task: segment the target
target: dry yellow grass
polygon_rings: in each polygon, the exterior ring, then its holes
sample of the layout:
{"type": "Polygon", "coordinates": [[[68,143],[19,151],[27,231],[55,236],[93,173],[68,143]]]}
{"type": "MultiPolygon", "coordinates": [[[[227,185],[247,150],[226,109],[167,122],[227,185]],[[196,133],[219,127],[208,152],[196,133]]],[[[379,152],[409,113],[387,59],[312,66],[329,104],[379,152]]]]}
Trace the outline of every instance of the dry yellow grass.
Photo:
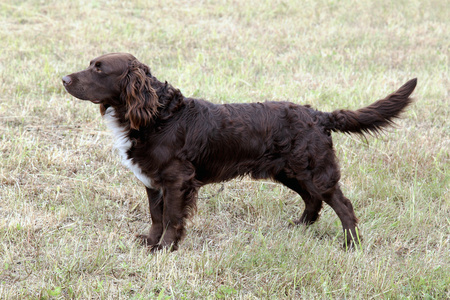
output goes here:
{"type": "Polygon", "coordinates": [[[446,1],[292,1],[76,1],[19,1],[5,0],[0,8],[0,299],[94,299],[293,298],[339,298],[356,299],[385,298],[438,299],[450,298],[450,182],[449,18],[450,9],[446,1]],[[189,224],[187,236],[178,252],[151,254],[134,240],[134,234],[148,230],[149,215],[144,188],[111,152],[111,140],[95,106],[75,99],[65,92],[60,81],[62,76],[86,67],[90,59],[107,52],[130,52],[150,66],[159,80],[167,80],[188,96],[201,97],[218,103],[283,100],[312,105],[321,110],[361,107],[393,91],[409,78],[418,77],[418,86],[414,94],[417,101],[393,129],[380,138],[368,138],[369,144],[354,137],[335,134],[334,141],[342,167],[344,192],[353,201],[364,238],[361,251],[346,253],[340,247],[342,236],[339,219],[326,207],[318,223],[308,228],[287,226],[302,212],[303,202],[291,191],[269,182],[234,181],[201,189],[198,213],[189,224]]]}

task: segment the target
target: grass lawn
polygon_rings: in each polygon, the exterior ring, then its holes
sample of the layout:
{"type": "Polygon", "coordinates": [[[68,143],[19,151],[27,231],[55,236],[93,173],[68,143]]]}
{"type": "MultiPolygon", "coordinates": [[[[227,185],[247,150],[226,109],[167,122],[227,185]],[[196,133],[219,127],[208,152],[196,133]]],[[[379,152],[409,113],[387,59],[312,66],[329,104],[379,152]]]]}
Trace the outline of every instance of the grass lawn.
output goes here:
{"type": "Polygon", "coordinates": [[[385,299],[450,299],[450,61],[450,7],[445,0],[421,1],[330,1],[256,1],[141,1],[73,1],[3,0],[0,7],[0,299],[385,299]],[[330,207],[325,207],[319,222],[307,228],[288,225],[302,213],[303,202],[298,195],[284,187],[267,181],[236,180],[206,187],[200,190],[197,214],[188,222],[187,235],[177,252],[153,254],[137,243],[134,235],[148,231],[150,219],[145,189],[112,151],[112,141],[96,105],[78,100],[66,93],[61,83],[61,76],[86,68],[91,59],[107,52],[129,52],[148,65],[156,77],[181,89],[185,96],[204,98],[216,103],[286,100],[328,111],[340,108],[357,109],[384,97],[409,79],[418,77],[418,85],[413,95],[416,100],[395,126],[378,138],[368,137],[367,141],[358,137],[334,133],[333,138],[342,169],[342,190],[352,200],[364,239],[359,250],[346,252],[341,248],[343,237],[340,221],[330,207]]]}

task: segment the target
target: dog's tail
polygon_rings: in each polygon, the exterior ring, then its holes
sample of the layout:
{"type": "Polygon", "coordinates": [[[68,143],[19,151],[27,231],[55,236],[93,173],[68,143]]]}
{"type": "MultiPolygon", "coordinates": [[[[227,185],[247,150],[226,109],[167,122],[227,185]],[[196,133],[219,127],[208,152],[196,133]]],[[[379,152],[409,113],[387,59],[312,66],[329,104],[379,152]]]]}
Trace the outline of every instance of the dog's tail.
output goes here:
{"type": "Polygon", "coordinates": [[[327,120],[323,123],[326,129],[334,131],[339,131],[347,133],[356,133],[364,135],[365,133],[376,134],[380,132],[385,127],[393,124],[393,119],[398,118],[399,116],[412,101],[410,97],[416,86],[417,82],[417,77],[407,82],[395,92],[389,95],[385,98],[377,101],[369,106],[354,111],[348,110],[336,110],[327,114],[328,116],[327,120]]]}

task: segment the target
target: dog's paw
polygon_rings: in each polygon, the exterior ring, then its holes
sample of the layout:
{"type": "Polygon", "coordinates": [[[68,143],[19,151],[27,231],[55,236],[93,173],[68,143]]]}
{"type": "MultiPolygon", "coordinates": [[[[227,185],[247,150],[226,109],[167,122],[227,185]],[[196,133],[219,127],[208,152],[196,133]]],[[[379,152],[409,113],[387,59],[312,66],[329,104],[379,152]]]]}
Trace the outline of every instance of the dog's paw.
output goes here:
{"type": "Polygon", "coordinates": [[[159,239],[155,237],[148,235],[142,234],[138,234],[140,235],[136,235],[136,237],[141,245],[146,246],[152,248],[158,245],[159,239]]]}

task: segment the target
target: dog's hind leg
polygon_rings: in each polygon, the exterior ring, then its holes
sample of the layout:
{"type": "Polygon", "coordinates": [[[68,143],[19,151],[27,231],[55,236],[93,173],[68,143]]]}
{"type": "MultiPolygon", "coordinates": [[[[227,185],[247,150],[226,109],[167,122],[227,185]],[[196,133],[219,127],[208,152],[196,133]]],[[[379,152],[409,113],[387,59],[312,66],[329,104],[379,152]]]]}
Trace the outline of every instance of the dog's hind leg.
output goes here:
{"type": "Polygon", "coordinates": [[[345,238],[343,247],[347,249],[352,248],[361,241],[361,237],[357,229],[357,224],[358,220],[354,212],[353,207],[349,199],[344,196],[339,186],[337,184],[333,189],[323,194],[323,198],[326,203],[331,206],[341,220],[345,238]]]}
{"type": "Polygon", "coordinates": [[[312,178],[309,180],[300,180],[297,178],[288,177],[283,171],[273,177],[275,180],[283,184],[298,193],[303,199],[305,203],[305,209],[299,220],[295,221],[296,224],[303,224],[308,225],[313,223],[319,218],[319,214],[322,207],[322,200],[331,206],[338,216],[342,224],[345,237],[344,248],[351,248],[361,240],[357,227],[357,219],[354,212],[353,207],[349,199],[344,196],[338,184],[340,174],[338,169],[334,162],[329,160],[325,163],[325,167],[318,168],[312,171],[312,178]]]}
{"type": "Polygon", "coordinates": [[[322,207],[322,200],[320,197],[314,196],[305,189],[296,178],[291,178],[287,177],[285,173],[281,172],[282,173],[277,174],[274,179],[294,191],[298,193],[302,198],[305,204],[305,208],[299,220],[294,221],[295,224],[303,224],[308,225],[312,224],[319,218],[322,207]]]}

